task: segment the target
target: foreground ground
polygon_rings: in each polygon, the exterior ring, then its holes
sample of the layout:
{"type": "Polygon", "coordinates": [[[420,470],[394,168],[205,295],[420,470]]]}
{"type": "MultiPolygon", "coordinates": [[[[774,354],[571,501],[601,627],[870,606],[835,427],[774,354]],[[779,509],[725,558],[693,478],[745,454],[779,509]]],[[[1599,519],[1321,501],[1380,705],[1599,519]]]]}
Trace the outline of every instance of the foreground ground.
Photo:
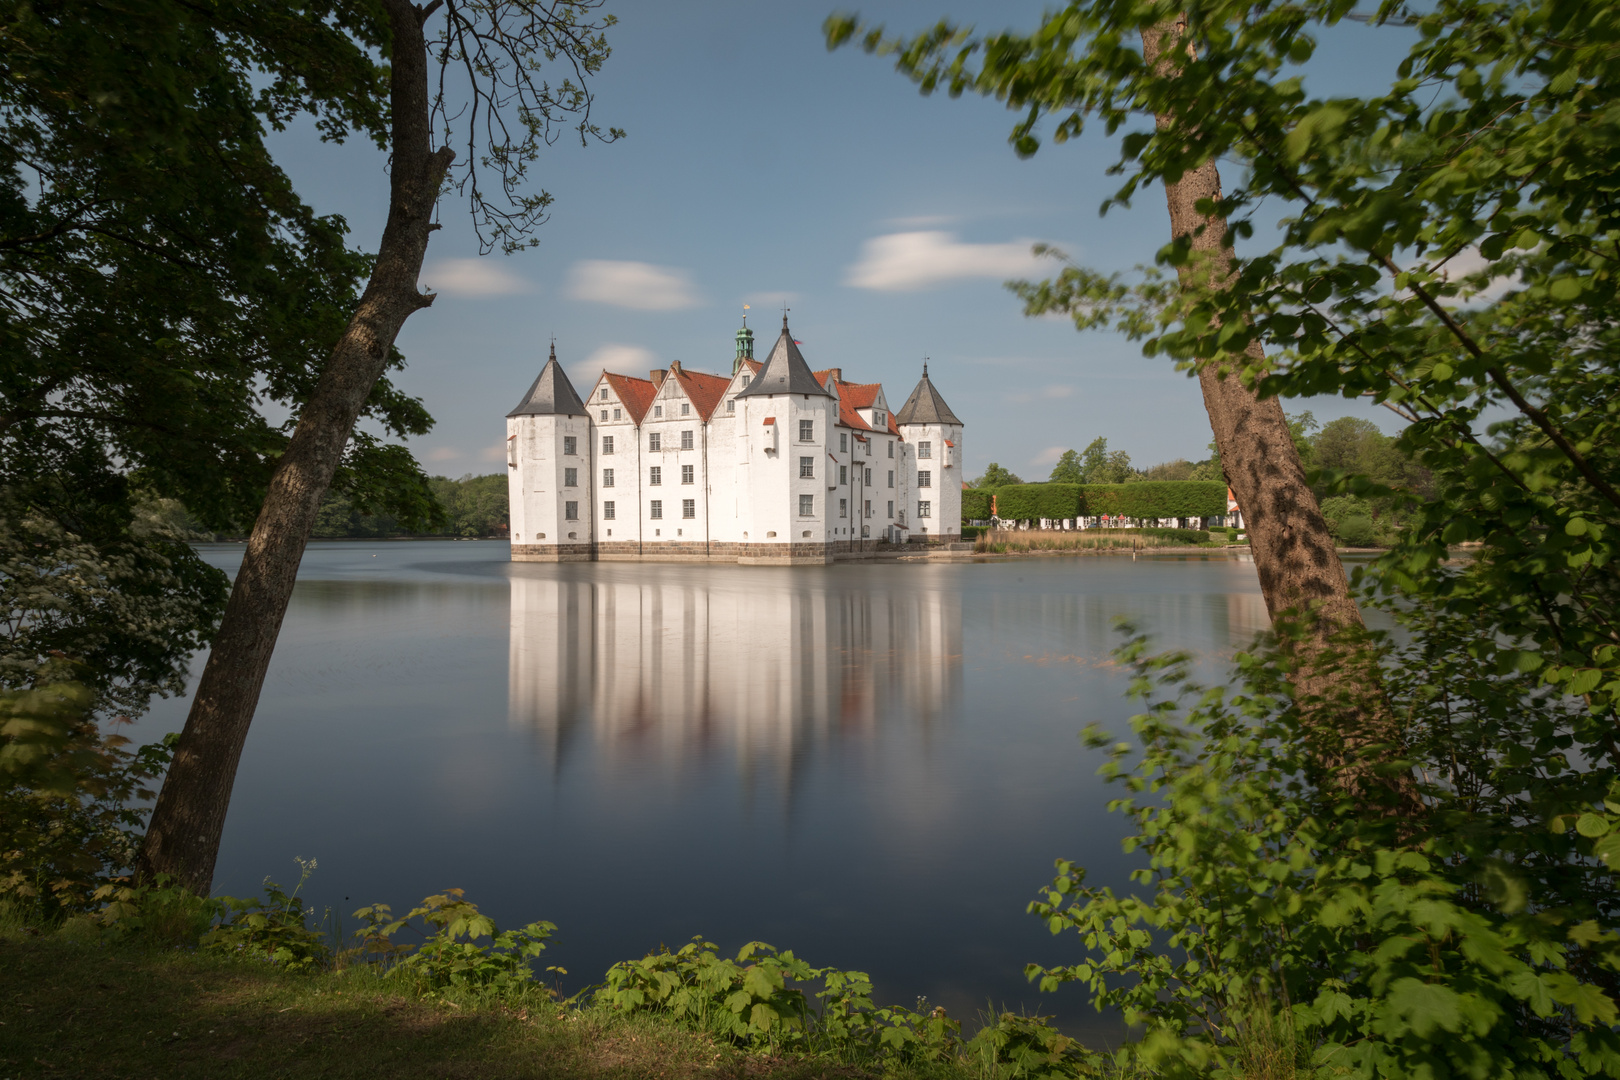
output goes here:
{"type": "Polygon", "coordinates": [[[0,1078],[36,1077],[117,1078],[413,1078],[498,1080],[523,1077],[744,1077],[783,1080],[824,1076],[861,1077],[862,1071],[821,1061],[797,1061],[743,1054],[662,1020],[560,1008],[538,990],[525,1003],[482,1006],[476,1001],[423,1000],[363,969],[312,975],[288,974],[260,964],[205,953],[112,946],[98,939],[24,934],[0,938],[0,1078]]]}

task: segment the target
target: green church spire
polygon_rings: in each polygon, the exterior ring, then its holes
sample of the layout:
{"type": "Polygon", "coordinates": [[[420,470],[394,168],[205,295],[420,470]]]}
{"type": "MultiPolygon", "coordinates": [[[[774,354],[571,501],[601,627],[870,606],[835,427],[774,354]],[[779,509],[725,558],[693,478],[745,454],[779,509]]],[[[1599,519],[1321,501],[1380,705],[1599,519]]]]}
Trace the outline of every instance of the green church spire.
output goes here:
{"type": "Polygon", "coordinates": [[[744,305],[743,325],[735,335],[736,353],[733,366],[733,377],[741,370],[744,360],[754,360],[754,335],[752,330],[747,327],[746,321],[748,305],[744,305]]]}

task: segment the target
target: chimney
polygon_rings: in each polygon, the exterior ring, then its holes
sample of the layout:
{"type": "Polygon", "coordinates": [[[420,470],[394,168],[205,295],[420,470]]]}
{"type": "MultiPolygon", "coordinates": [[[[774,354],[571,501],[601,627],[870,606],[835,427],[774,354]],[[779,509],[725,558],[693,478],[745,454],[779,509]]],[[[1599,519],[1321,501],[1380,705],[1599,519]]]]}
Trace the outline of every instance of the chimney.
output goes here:
{"type": "Polygon", "coordinates": [[[670,370],[675,373],[679,374],[682,370],[680,361],[676,360],[671,362],[670,370]]]}
{"type": "Polygon", "coordinates": [[[667,374],[666,369],[652,369],[649,373],[649,379],[655,391],[659,389],[667,374]]]}
{"type": "Polygon", "coordinates": [[[845,380],[842,379],[842,371],[841,367],[831,369],[831,381],[841,383],[845,380]]]}

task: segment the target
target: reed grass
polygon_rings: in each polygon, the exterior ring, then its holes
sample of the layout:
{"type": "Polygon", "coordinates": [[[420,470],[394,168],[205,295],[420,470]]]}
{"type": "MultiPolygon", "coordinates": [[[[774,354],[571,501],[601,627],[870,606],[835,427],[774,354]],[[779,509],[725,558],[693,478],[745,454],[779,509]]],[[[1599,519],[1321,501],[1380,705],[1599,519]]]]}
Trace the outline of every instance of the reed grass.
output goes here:
{"type": "Polygon", "coordinates": [[[1155,548],[1189,546],[1186,540],[1123,529],[1088,529],[1084,530],[986,530],[980,533],[975,543],[976,553],[1008,553],[1050,551],[1090,551],[1145,550],[1155,548]]]}

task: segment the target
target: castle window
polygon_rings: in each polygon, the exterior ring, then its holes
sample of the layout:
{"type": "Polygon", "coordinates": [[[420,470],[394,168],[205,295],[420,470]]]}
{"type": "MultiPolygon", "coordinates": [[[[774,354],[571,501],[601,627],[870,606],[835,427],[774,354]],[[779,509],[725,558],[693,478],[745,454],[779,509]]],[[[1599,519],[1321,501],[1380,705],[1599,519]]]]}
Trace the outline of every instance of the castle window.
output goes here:
{"type": "Polygon", "coordinates": [[[931,470],[919,470],[918,475],[918,488],[927,488],[931,487],[931,470]]]}
{"type": "Polygon", "coordinates": [[[872,443],[869,439],[865,444],[865,456],[869,458],[872,456],[872,443]]]}
{"type": "Polygon", "coordinates": [[[847,433],[840,433],[839,438],[839,448],[840,452],[847,452],[848,446],[848,437],[847,433]]]}
{"type": "Polygon", "coordinates": [[[806,442],[813,441],[814,437],[814,420],[801,420],[799,423],[799,440],[806,442]]]}
{"type": "Polygon", "coordinates": [[[608,418],[608,411],[605,409],[600,410],[600,419],[605,422],[608,418]]]}
{"type": "Polygon", "coordinates": [[[578,501],[566,501],[564,505],[565,511],[565,519],[573,521],[578,519],[578,501]]]}
{"type": "Polygon", "coordinates": [[[651,500],[649,504],[649,515],[652,520],[662,520],[662,500],[651,500]]]}
{"type": "Polygon", "coordinates": [[[895,487],[895,473],[892,469],[887,472],[887,486],[891,489],[895,487]]]}
{"type": "Polygon", "coordinates": [[[610,455],[614,453],[614,436],[602,436],[602,448],[601,453],[604,455],[610,455]]]}
{"type": "Polygon", "coordinates": [[[599,400],[604,401],[608,400],[609,392],[608,388],[602,387],[600,390],[599,400]]]}
{"type": "Polygon", "coordinates": [[[810,456],[803,456],[799,458],[800,464],[800,478],[814,478],[814,458],[810,456]]]}
{"type": "Polygon", "coordinates": [[[863,484],[869,488],[872,484],[872,470],[868,468],[864,469],[863,484]]]}
{"type": "Polygon", "coordinates": [[[577,468],[565,468],[564,473],[564,486],[569,487],[573,487],[578,486],[578,472],[577,468]]]}
{"type": "Polygon", "coordinates": [[[603,504],[603,516],[605,520],[614,520],[616,517],[616,503],[613,501],[605,501],[603,504]]]}
{"type": "Polygon", "coordinates": [[[661,486],[661,467],[654,466],[649,469],[649,486],[661,486]]]}
{"type": "Polygon", "coordinates": [[[602,486],[605,488],[611,488],[615,486],[614,479],[614,469],[610,468],[605,468],[602,472],[602,486]]]}
{"type": "Polygon", "coordinates": [[[917,445],[917,455],[919,459],[927,459],[931,458],[931,441],[920,441],[917,445]]]}
{"type": "Polygon", "coordinates": [[[680,415],[685,416],[690,415],[690,404],[685,402],[681,403],[680,415]]]}
{"type": "Polygon", "coordinates": [[[872,511],[872,505],[870,500],[866,500],[864,503],[864,517],[869,519],[873,516],[872,511]]]}
{"type": "Polygon", "coordinates": [[[690,484],[694,483],[694,465],[683,465],[681,468],[681,480],[682,484],[690,484]]]}
{"type": "Polygon", "coordinates": [[[686,450],[693,449],[694,445],[694,440],[693,431],[689,430],[684,430],[680,432],[681,449],[686,450]]]}
{"type": "Polygon", "coordinates": [[[727,400],[727,413],[735,413],[735,399],[727,400]]]}
{"type": "Polygon", "coordinates": [[[652,432],[648,434],[648,449],[655,452],[661,450],[661,434],[657,432],[652,432]]]}
{"type": "Polygon", "coordinates": [[[894,443],[891,441],[887,443],[887,455],[890,459],[894,459],[894,443]]]}
{"type": "Polygon", "coordinates": [[[573,436],[565,436],[563,440],[564,446],[563,452],[565,456],[577,456],[577,437],[573,436]]]}
{"type": "Polygon", "coordinates": [[[894,502],[891,500],[886,503],[886,518],[890,519],[894,519],[894,502]]]}
{"type": "Polygon", "coordinates": [[[931,501],[920,501],[918,504],[918,519],[931,517],[931,501]]]}
{"type": "Polygon", "coordinates": [[[815,512],[814,509],[814,495],[801,495],[799,498],[799,515],[802,517],[813,517],[815,512]]]}
{"type": "Polygon", "coordinates": [[[847,470],[847,466],[841,465],[839,467],[839,484],[844,485],[848,483],[847,470]]]}
{"type": "Polygon", "coordinates": [[[654,405],[654,416],[660,419],[663,415],[663,405],[654,405]]]}
{"type": "MultiPolygon", "coordinates": [[[[614,420],[620,420],[622,417],[622,411],[619,407],[612,410],[614,420]]],[[[604,414],[604,419],[607,419],[604,414]]]]}
{"type": "Polygon", "coordinates": [[[682,501],[682,517],[685,519],[695,519],[695,499],[686,499],[682,501]]]}

